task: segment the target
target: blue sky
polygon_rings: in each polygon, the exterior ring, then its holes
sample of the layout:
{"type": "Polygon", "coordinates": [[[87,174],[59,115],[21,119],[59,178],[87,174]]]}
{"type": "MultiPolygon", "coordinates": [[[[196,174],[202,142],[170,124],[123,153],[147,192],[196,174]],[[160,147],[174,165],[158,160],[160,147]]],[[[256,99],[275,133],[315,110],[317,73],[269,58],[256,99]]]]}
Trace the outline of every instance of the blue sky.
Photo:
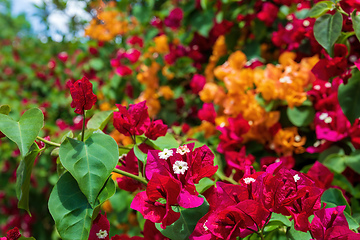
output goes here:
{"type": "MultiPolygon", "coordinates": [[[[85,5],[85,1],[72,0],[68,0],[66,9],[64,13],[55,9],[52,10],[49,18],[50,26],[50,34],[54,41],[61,41],[61,35],[57,32],[65,33],[65,35],[68,31],[67,24],[71,16],[75,15],[81,19],[90,20],[91,16],[86,12],[82,9],[85,5]]],[[[12,0],[13,5],[12,7],[12,11],[14,14],[25,13],[32,26],[33,30],[37,33],[39,33],[44,29],[44,25],[41,24],[40,19],[32,15],[36,12],[36,8],[32,4],[37,4],[41,5],[42,2],[47,0],[12,0]]],[[[84,33],[79,33],[80,35],[84,33]]]]}

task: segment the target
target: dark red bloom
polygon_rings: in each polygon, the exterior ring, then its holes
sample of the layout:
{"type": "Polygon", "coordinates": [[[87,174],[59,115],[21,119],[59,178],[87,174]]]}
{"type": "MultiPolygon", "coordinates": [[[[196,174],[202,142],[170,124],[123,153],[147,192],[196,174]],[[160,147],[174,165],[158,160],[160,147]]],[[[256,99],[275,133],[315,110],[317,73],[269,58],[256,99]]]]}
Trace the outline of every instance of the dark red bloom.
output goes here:
{"type": "Polygon", "coordinates": [[[136,44],[140,47],[142,48],[144,43],[143,42],[142,38],[141,38],[137,36],[132,36],[128,39],[127,39],[126,43],[132,45],[136,45],[136,44]]]}
{"type": "Polygon", "coordinates": [[[97,240],[101,239],[105,240],[109,240],[110,238],[109,239],[110,224],[106,216],[106,214],[104,215],[103,216],[100,212],[93,222],[90,232],[88,240],[97,240]]]}
{"type": "Polygon", "coordinates": [[[67,86],[70,90],[71,95],[73,100],[71,103],[71,108],[76,108],[74,112],[79,114],[83,114],[84,110],[88,110],[92,108],[92,106],[96,103],[97,97],[93,92],[92,87],[92,83],[85,77],[83,77],[83,78],[73,83],[71,80],[67,82],[67,86]]]}
{"type": "Polygon", "coordinates": [[[16,227],[12,229],[8,231],[7,230],[6,236],[7,240],[16,240],[21,237],[21,235],[18,228],[16,227]]]}
{"type": "Polygon", "coordinates": [[[150,139],[152,140],[156,140],[157,138],[161,136],[165,136],[167,132],[168,127],[166,126],[168,125],[163,124],[163,121],[161,120],[156,120],[151,122],[146,132],[145,131],[145,136],[150,139]]]}
{"type": "Polygon", "coordinates": [[[331,172],[327,167],[320,163],[321,162],[316,161],[312,167],[311,167],[306,175],[310,177],[311,179],[315,181],[316,186],[323,189],[326,189],[330,187],[334,177],[334,173],[331,172]]]}
{"type": "Polygon", "coordinates": [[[267,2],[265,2],[262,7],[262,9],[257,15],[258,19],[262,21],[269,27],[271,26],[276,19],[278,14],[279,8],[275,5],[271,3],[267,2]]]}
{"type": "Polygon", "coordinates": [[[181,8],[174,8],[170,13],[168,17],[165,18],[164,22],[165,26],[169,27],[173,29],[175,29],[180,27],[181,21],[183,17],[183,12],[181,8]]]}
{"type": "Polygon", "coordinates": [[[146,102],[145,101],[135,104],[130,104],[128,111],[126,107],[119,104],[115,104],[119,108],[119,112],[114,112],[114,119],[113,123],[115,128],[121,133],[127,136],[141,135],[145,132],[150,121],[147,109],[146,102]]]}

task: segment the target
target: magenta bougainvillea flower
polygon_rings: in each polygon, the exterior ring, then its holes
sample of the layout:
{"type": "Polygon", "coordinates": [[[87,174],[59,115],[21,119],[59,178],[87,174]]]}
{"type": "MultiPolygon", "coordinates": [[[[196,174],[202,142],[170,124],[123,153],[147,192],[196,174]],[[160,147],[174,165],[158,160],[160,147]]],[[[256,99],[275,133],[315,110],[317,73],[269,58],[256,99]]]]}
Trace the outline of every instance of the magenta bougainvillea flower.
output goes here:
{"type": "Polygon", "coordinates": [[[15,240],[19,239],[22,235],[20,233],[18,228],[16,226],[15,228],[8,230],[6,234],[6,238],[4,237],[0,239],[2,240],[15,240]]]}
{"type": "Polygon", "coordinates": [[[275,5],[271,3],[267,2],[265,2],[262,7],[262,10],[257,14],[257,18],[265,23],[266,25],[270,27],[276,19],[278,14],[279,8],[275,5]]]}
{"type": "Polygon", "coordinates": [[[121,133],[127,136],[142,135],[145,131],[150,122],[149,115],[147,110],[148,108],[145,101],[135,104],[130,104],[128,111],[126,107],[119,104],[116,104],[119,110],[118,112],[114,112],[114,119],[113,124],[116,129],[121,133]]]}
{"type": "Polygon", "coordinates": [[[110,239],[109,234],[110,228],[110,224],[106,216],[106,214],[104,215],[103,216],[100,212],[93,222],[90,232],[88,240],[100,240],[100,239],[104,240],[108,240],[110,239]]]}
{"type": "Polygon", "coordinates": [[[126,43],[130,45],[137,45],[142,48],[144,44],[143,39],[137,36],[131,36],[131,37],[127,39],[126,43]]]}
{"type": "Polygon", "coordinates": [[[176,29],[180,27],[181,21],[183,18],[183,12],[181,8],[174,8],[174,9],[170,11],[169,16],[167,16],[164,20],[164,22],[165,26],[169,27],[173,29],[176,29]]]}
{"type": "Polygon", "coordinates": [[[67,86],[70,90],[71,95],[73,100],[72,99],[71,106],[72,108],[76,108],[74,112],[79,114],[83,114],[84,110],[88,110],[92,108],[92,106],[96,103],[97,97],[93,92],[92,85],[92,84],[85,76],[81,79],[76,81],[77,82],[72,82],[71,80],[67,82],[67,86]]]}
{"type": "Polygon", "coordinates": [[[159,137],[161,136],[165,136],[167,132],[168,127],[166,126],[168,125],[163,124],[163,121],[161,120],[156,120],[151,122],[145,133],[145,136],[150,139],[155,140],[159,137]]]}
{"type": "Polygon", "coordinates": [[[190,83],[190,85],[191,89],[194,94],[198,94],[204,87],[206,83],[206,79],[205,76],[199,74],[195,74],[192,79],[190,83]]]}
{"type": "Polygon", "coordinates": [[[312,179],[315,183],[316,186],[323,189],[326,189],[330,187],[334,177],[334,173],[333,173],[325,166],[321,163],[317,161],[316,161],[312,167],[311,167],[306,175],[312,179]]]}
{"type": "Polygon", "coordinates": [[[148,183],[146,191],[140,192],[136,195],[131,204],[131,208],[138,211],[142,214],[144,218],[156,223],[162,223],[161,227],[165,229],[166,226],[170,225],[174,222],[180,217],[180,213],[172,211],[172,206],[177,205],[177,199],[180,193],[181,187],[180,182],[170,177],[161,175],[155,172],[153,176],[148,183]]]}
{"type": "Polygon", "coordinates": [[[120,65],[118,66],[117,67],[115,71],[118,75],[123,76],[131,75],[132,73],[131,67],[130,69],[128,66],[124,65],[120,65]]]}
{"type": "Polygon", "coordinates": [[[211,123],[215,124],[216,112],[213,103],[204,103],[202,109],[201,108],[198,112],[198,118],[201,120],[207,121],[211,123]]]}

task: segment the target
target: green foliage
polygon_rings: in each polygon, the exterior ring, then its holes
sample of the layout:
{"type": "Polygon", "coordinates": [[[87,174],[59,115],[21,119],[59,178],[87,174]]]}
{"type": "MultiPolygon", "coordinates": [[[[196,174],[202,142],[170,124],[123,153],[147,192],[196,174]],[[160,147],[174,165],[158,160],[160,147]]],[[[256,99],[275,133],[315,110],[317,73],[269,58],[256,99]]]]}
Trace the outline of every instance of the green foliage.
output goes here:
{"type": "Polygon", "coordinates": [[[292,108],[287,108],[287,114],[289,119],[295,126],[300,127],[308,126],[311,122],[312,124],[315,114],[315,109],[311,106],[302,106],[296,107],[296,106],[292,108]]]}
{"type": "Polygon", "coordinates": [[[352,21],[354,30],[355,32],[355,34],[359,41],[360,41],[360,16],[357,15],[357,11],[356,9],[352,12],[351,17],[352,21]]]}
{"type": "Polygon", "coordinates": [[[342,25],[342,21],[343,19],[341,13],[337,12],[333,15],[329,14],[326,14],[322,16],[317,19],[314,25],[314,34],[315,38],[318,42],[329,54],[331,57],[333,54],[333,48],[334,44],[340,35],[341,33],[342,25]]]}
{"type": "Polygon", "coordinates": [[[342,84],[339,86],[338,93],[338,98],[341,108],[345,115],[352,124],[354,123],[356,119],[360,117],[360,93],[359,95],[360,87],[360,73],[358,70],[357,72],[353,74],[353,76],[349,79],[347,84],[342,84]]]}
{"type": "Polygon", "coordinates": [[[312,7],[308,14],[309,18],[310,17],[316,18],[319,17],[323,15],[327,12],[333,8],[334,3],[330,1],[322,1],[320,2],[319,2],[312,7]]]}
{"type": "Polygon", "coordinates": [[[351,214],[351,210],[349,205],[342,193],[341,190],[333,188],[328,188],[323,194],[321,198],[322,203],[323,202],[335,204],[336,206],[340,206],[344,205],[346,206],[345,211],[346,212],[350,214],[351,214]]]}
{"type": "Polygon", "coordinates": [[[20,150],[22,157],[25,157],[29,150],[31,146],[35,140],[44,124],[44,117],[42,112],[38,108],[34,108],[27,111],[23,114],[18,122],[14,121],[11,117],[0,113],[0,131],[4,134],[11,140],[17,144],[20,150]]]}
{"type": "Polygon", "coordinates": [[[88,121],[87,126],[88,129],[98,129],[103,130],[108,123],[112,118],[113,114],[114,111],[110,110],[108,111],[104,111],[96,113],[92,118],[88,121]]]}
{"type": "Polygon", "coordinates": [[[92,207],[95,203],[95,200],[118,161],[119,157],[117,144],[114,139],[107,135],[98,133],[95,133],[88,138],[85,142],[78,141],[74,139],[68,138],[60,145],[60,160],[62,164],[74,177],[78,183],[81,190],[89,201],[92,207]]]}
{"type": "Polygon", "coordinates": [[[186,240],[194,230],[197,223],[200,219],[202,217],[208,212],[209,206],[209,205],[204,197],[202,196],[204,199],[204,203],[200,206],[196,208],[192,208],[186,209],[179,208],[180,214],[181,214],[179,219],[175,222],[164,229],[161,228],[159,223],[156,223],[156,228],[165,236],[173,240],[186,240]]]}

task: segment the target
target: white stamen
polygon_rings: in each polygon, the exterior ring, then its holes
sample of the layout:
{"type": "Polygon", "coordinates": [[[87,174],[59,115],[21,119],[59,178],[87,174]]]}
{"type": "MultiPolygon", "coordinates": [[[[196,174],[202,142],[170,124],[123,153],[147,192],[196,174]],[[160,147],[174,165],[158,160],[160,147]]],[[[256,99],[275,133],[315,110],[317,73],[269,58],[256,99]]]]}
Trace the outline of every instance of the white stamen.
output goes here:
{"type": "Polygon", "coordinates": [[[108,235],[107,231],[105,230],[99,230],[98,234],[97,232],[96,234],[99,239],[105,239],[108,235]]]}
{"type": "Polygon", "coordinates": [[[184,174],[187,169],[188,171],[188,167],[187,162],[181,161],[176,161],[173,165],[173,170],[175,174],[184,174]]]}
{"type": "Polygon", "coordinates": [[[275,144],[273,143],[272,142],[269,146],[270,149],[273,150],[275,149],[275,144]]]}
{"type": "Polygon", "coordinates": [[[209,230],[207,226],[206,227],[207,220],[206,220],[203,225],[203,229],[204,227],[205,231],[208,231],[209,230]]]}
{"type": "Polygon", "coordinates": [[[313,145],[315,147],[316,147],[320,146],[321,142],[317,140],[313,145]]]}
{"type": "Polygon", "coordinates": [[[253,121],[249,120],[251,121],[248,121],[248,123],[250,126],[253,125],[253,121]]]}
{"type": "Polygon", "coordinates": [[[288,23],[285,27],[285,29],[289,31],[293,29],[293,25],[290,23],[288,23]]]}
{"type": "Polygon", "coordinates": [[[304,20],[303,22],[303,26],[306,27],[308,27],[310,25],[310,21],[308,20],[304,20]]]}
{"type": "Polygon", "coordinates": [[[324,84],[326,85],[324,86],[327,88],[329,88],[333,85],[329,82],[328,82],[324,84]]]}
{"type": "Polygon", "coordinates": [[[179,146],[177,149],[176,153],[178,153],[182,155],[183,155],[190,152],[189,148],[185,145],[183,146],[179,146]]]}
{"type": "Polygon", "coordinates": [[[277,163],[281,161],[280,158],[277,158],[275,161],[275,163],[277,163]]]}
{"type": "Polygon", "coordinates": [[[291,78],[289,76],[285,76],[281,78],[280,77],[279,82],[283,83],[286,83],[291,84],[292,82],[291,78]]]}
{"type": "Polygon", "coordinates": [[[327,124],[332,122],[332,118],[329,116],[325,118],[324,120],[325,124],[326,122],[327,124]]]}
{"type": "Polygon", "coordinates": [[[296,142],[300,142],[301,140],[301,136],[300,135],[296,135],[294,138],[294,139],[296,142]]]}
{"type": "Polygon", "coordinates": [[[316,90],[320,90],[321,88],[321,86],[319,85],[315,85],[313,88],[316,90]]]}
{"type": "Polygon", "coordinates": [[[324,120],[325,119],[329,116],[328,113],[322,113],[319,117],[320,120],[324,120]]]}
{"type": "Polygon", "coordinates": [[[165,148],[163,151],[158,153],[159,158],[161,159],[165,159],[165,160],[169,158],[171,156],[173,156],[173,151],[165,148]]]}
{"type": "Polygon", "coordinates": [[[298,182],[296,181],[300,180],[300,178],[298,174],[295,174],[293,177],[295,182],[298,182]]]}
{"type": "Polygon", "coordinates": [[[121,154],[123,155],[119,156],[119,160],[125,159],[124,158],[128,155],[126,154],[121,154]]]}
{"type": "Polygon", "coordinates": [[[245,182],[246,186],[247,185],[256,181],[254,178],[250,177],[247,177],[242,180],[245,182]]]}
{"type": "Polygon", "coordinates": [[[349,61],[353,63],[358,59],[356,55],[352,55],[349,57],[349,61]]]}

